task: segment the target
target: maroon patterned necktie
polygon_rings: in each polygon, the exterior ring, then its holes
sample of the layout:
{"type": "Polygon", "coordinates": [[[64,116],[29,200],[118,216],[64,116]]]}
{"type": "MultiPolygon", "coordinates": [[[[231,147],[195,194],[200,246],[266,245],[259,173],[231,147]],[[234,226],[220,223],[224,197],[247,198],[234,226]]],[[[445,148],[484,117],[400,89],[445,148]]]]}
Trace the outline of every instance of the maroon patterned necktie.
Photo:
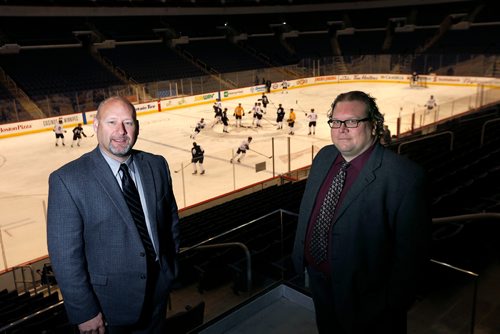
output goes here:
{"type": "Polygon", "coordinates": [[[328,249],[329,236],[328,236],[335,212],[336,207],[346,178],[346,169],[350,166],[348,162],[344,161],[341,166],[338,172],[334,177],[328,191],[320,208],[318,216],[312,232],[312,238],[310,246],[310,252],[316,264],[318,264],[326,260],[328,249]]]}

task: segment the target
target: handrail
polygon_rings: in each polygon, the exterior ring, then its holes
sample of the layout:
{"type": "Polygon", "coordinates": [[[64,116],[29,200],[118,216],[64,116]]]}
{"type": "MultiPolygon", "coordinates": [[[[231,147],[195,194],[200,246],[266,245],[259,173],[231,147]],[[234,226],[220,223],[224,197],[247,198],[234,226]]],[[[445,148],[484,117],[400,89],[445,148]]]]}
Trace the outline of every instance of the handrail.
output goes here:
{"type": "MultiPolygon", "coordinates": [[[[298,216],[298,214],[282,209],[278,209],[269,213],[238,226],[213,237],[211,237],[199,243],[189,247],[184,248],[179,252],[182,253],[206,244],[216,239],[243,228],[252,224],[258,221],[268,217],[276,213],[285,213],[291,215],[298,216]]],[[[282,224],[282,220],[280,223],[282,224]]]]}
{"type": "Polygon", "coordinates": [[[55,304],[33,313],[15,321],[4,326],[0,328],[0,333],[7,333],[7,331],[15,327],[16,326],[21,324],[26,321],[31,319],[36,316],[49,311],[63,304],[65,302],[63,301],[59,301],[59,302],[55,304]]]}
{"type": "Polygon", "coordinates": [[[474,272],[457,267],[450,264],[432,259],[430,259],[430,262],[434,263],[441,266],[460,272],[466,275],[472,276],[474,279],[474,286],[472,298],[471,320],[471,324],[470,333],[474,334],[475,320],[476,308],[477,296],[478,286],[479,274],[478,274],[474,272]]]}
{"type": "MultiPolygon", "coordinates": [[[[476,214],[469,214],[453,216],[437,218],[433,218],[432,221],[433,224],[443,224],[453,222],[459,222],[473,220],[491,219],[495,219],[500,220],[500,213],[478,213],[476,214]]],[[[444,266],[463,273],[474,277],[474,287],[472,304],[471,317],[471,329],[470,333],[473,334],[475,325],[476,304],[477,298],[478,282],[479,276],[477,273],[456,267],[446,263],[431,259],[430,261],[439,265],[444,266]]]]}
{"type": "Polygon", "coordinates": [[[255,223],[258,221],[275,214],[280,212],[280,221],[281,229],[283,229],[283,214],[286,214],[294,216],[298,216],[298,214],[285,210],[281,209],[277,209],[269,213],[238,226],[213,237],[207,239],[194,245],[189,247],[183,248],[182,247],[178,254],[182,254],[194,249],[208,249],[212,248],[235,247],[235,246],[240,247],[244,250],[247,263],[246,269],[247,285],[247,291],[251,291],[252,284],[251,259],[251,255],[249,251],[247,246],[243,243],[237,242],[232,242],[213,244],[208,245],[206,244],[228,234],[238,230],[255,223]]]}
{"type": "Polygon", "coordinates": [[[425,137],[418,138],[401,143],[398,145],[398,149],[397,153],[400,154],[401,152],[401,147],[407,144],[409,144],[415,142],[421,141],[435,137],[448,134],[450,135],[450,151],[454,150],[453,149],[454,137],[454,133],[451,131],[444,131],[439,133],[425,136],[425,137]]]}
{"type": "Polygon", "coordinates": [[[454,216],[445,217],[437,218],[433,218],[432,221],[433,224],[440,224],[452,222],[464,221],[471,220],[492,219],[499,219],[500,221],[500,213],[495,213],[491,212],[493,213],[485,213],[469,214],[454,216]]]}

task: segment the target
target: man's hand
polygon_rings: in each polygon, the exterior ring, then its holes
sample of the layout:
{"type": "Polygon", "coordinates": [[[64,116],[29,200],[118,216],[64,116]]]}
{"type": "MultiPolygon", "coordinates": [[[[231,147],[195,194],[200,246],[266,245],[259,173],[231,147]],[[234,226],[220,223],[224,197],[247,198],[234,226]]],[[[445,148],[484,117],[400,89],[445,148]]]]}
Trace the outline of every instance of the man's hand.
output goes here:
{"type": "Polygon", "coordinates": [[[105,327],[103,317],[101,312],[99,312],[97,316],[85,322],[78,325],[79,332],[82,334],[105,334],[105,327]]]}

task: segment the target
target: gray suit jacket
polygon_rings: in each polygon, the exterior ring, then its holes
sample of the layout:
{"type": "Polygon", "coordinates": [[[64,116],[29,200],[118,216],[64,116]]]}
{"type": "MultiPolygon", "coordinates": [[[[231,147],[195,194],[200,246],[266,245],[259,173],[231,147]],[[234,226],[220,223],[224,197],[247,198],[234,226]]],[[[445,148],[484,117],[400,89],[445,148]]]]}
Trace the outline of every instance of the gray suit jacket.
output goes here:
{"type": "MultiPolygon", "coordinates": [[[[70,321],[77,324],[91,319],[101,311],[110,325],[122,325],[135,323],[139,318],[143,304],[148,273],[145,252],[132,217],[122,194],[119,184],[98,148],[76,159],[52,173],[49,178],[49,188],[47,234],[49,254],[59,286],[63,296],[70,321]]],[[[160,266],[169,287],[176,274],[176,265],[175,260],[179,245],[178,218],[177,207],[172,188],[171,177],[166,160],[160,156],[133,150],[134,162],[138,168],[144,189],[149,213],[154,244],[159,253],[160,266]]]]}
{"type": "MultiPolygon", "coordinates": [[[[429,238],[430,218],[426,196],[426,184],[423,170],[412,162],[396,154],[377,143],[373,152],[352,186],[348,191],[339,207],[331,230],[328,259],[332,273],[332,283],[335,304],[339,317],[347,328],[370,322],[395,310],[405,312],[415,298],[417,279],[426,258],[429,238]]],[[[298,225],[292,258],[297,272],[304,272],[304,245],[307,229],[319,190],[329,170],[339,153],[333,145],[328,145],[320,151],[313,162],[301,204],[298,225]]]]}

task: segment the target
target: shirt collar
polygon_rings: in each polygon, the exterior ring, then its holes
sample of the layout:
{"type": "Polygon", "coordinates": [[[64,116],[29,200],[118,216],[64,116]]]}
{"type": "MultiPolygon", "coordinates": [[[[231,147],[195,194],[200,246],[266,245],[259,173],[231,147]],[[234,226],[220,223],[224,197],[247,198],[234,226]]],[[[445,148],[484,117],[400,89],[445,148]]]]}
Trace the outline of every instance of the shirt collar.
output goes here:
{"type": "MultiPolygon", "coordinates": [[[[110,157],[99,148],[99,150],[111,169],[113,173],[113,175],[117,176],[120,168],[121,162],[118,161],[110,157]]],[[[127,164],[128,168],[134,173],[135,173],[135,171],[132,154],[123,163],[127,164]]]]}
{"type": "MultiPolygon", "coordinates": [[[[376,143],[375,141],[367,150],[349,162],[349,168],[353,168],[357,170],[361,170],[370,157],[375,147],[376,143]]],[[[334,163],[335,165],[340,164],[345,161],[345,160],[341,154],[339,154],[336,159],[334,163]]]]}

